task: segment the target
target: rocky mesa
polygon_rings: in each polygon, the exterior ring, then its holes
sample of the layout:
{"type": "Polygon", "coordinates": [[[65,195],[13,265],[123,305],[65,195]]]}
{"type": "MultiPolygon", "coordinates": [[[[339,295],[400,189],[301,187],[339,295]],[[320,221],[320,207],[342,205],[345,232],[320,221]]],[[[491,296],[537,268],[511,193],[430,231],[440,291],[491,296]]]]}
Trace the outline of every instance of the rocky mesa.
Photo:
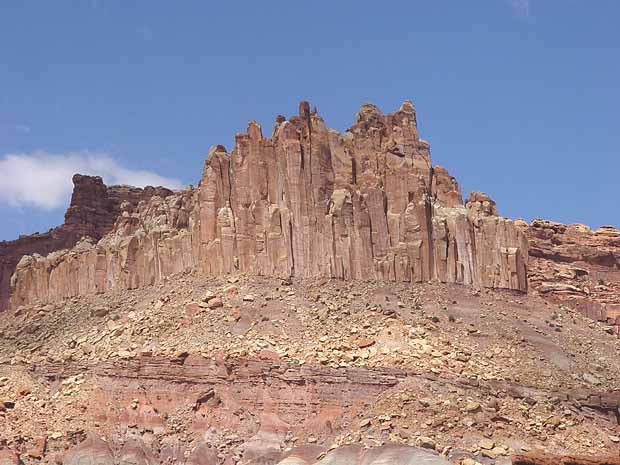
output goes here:
{"type": "Polygon", "coordinates": [[[346,279],[417,282],[434,281],[527,291],[527,237],[512,221],[498,216],[494,201],[481,193],[473,193],[464,204],[457,181],[443,168],[431,166],[429,143],[419,138],[414,105],[407,101],[393,114],[383,114],[375,105],[363,104],[353,126],[342,134],[329,128],[307,102],[300,103],[299,114],[287,119],[279,115],[271,137],[265,137],[259,124],[250,122],[246,133],[237,135],[230,155],[221,144],[210,149],[199,187],[173,193],[150,190],[137,202],[120,207],[105,207],[99,219],[97,204],[81,224],[98,224],[81,232],[91,237],[45,256],[28,254],[21,258],[12,277],[10,298],[2,297],[14,308],[30,302],[44,302],[120,288],[129,289],[159,282],[163,277],[192,268],[212,276],[240,272],[266,276],[310,278],[323,277],[346,279]]]}

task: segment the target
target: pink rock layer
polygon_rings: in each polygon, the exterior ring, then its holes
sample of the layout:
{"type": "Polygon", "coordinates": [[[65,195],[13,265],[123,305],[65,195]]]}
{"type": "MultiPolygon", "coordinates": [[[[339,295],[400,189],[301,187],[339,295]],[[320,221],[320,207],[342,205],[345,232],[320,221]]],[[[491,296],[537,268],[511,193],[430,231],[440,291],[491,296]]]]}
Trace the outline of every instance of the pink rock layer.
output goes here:
{"type": "Polygon", "coordinates": [[[271,137],[264,137],[258,123],[250,122],[246,133],[236,135],[234,148],[230,154],[220,145],[211,148],[199,186],[165,196],[155,195],[118,215],[114,228],[97,242],[85,239],[69,250],[56,251],[47,256],[23,256],[12,277],[11,306],[49,301],[116,288],[132,288],[153,284],[174,273],[195,269],[212,276],[240,272],[258,275],[307,278],[312,277],[417,282],[429,280],[527,292],[527,238],[512,221],[498,216],[494,202],[483,193],[473,193],[464,206],[457,181],[441,167],[432,167],[428,142],[419,138],[414,105],[407,101],[393,114],[383,114],[372,104],[363,104],[353,126],[342,134],[328,128],[315,109],[311,111],[307,102],[300,103],[299,114],[287,119],[279,115],[271,137]]]}

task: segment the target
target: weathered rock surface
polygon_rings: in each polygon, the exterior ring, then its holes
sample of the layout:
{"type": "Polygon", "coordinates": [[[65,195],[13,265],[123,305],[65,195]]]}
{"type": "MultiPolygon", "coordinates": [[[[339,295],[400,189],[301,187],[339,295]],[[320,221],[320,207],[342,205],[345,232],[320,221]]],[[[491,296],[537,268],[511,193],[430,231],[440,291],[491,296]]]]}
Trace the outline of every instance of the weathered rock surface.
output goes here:
{"type": "Polygon", "coordinates": [[[540,450],[561,455],[617,455],[619,448],[620,362],[616,356],[620,340],[572,309],[547,302],[538,295],[520,295],[435,283],[415,284],[327,280],[286,280],[242,275],[208,278],[194,272],[177,274],[159,284],[129,291],[119,290],[42,305],[25,306],[0,321],[0,406],[0,446],[18,453],[26,465],[56,462],[91,432],[106,440],[116,463],[274,463],[314,463],[329,457],[357,457],[351,450],[375,449],[382,444],[431,448],[456,465],[506,463],[513,454],[540,450]],[[102,318],[91,310],[106,307],[110,312],[102,318]],[[208,307],[207,302],[219,297],[222,306],[208,307]],[[43,455],[39,451],[44,437],[48,440],[43,455]]]}
{"type": "Polygon", "coordinates": [[[529,240],[529,278],[531,286],[549,299],[571,305],[593,319],[605,322],[615,327],[616,333],[620,324],[620,230],[607,226],[595,230],[580,224],[566,225],[550,221],[536,220],[528,226],[521,222],[517,223],[527,235],[529,240]]]}
{"type": "MultiPolygon", "coordinates": [[[[325,454],[323,447],[310,445],[295,447],[287,452],[275,451],[261,455],[252,460],[240,460],[241,464],[307,465],[355,465],[359,464],[370,465],[447,465],[451,463],[438,454],[427,450],[400,444],[387,444],[382,446],[368,449],[358,446],[343,446],[334,449],[325,454]]],[[[62,462],[65,465],[76,465],[91,464],[104,465],[116,463],[124,464],[145,465],[168,462],[152,457],[147,457],[140,445],[134,442],[126,444],[118,454],[118,458],[115,462],[109,447],[104,441],[89,439],[83,443],[75,447],[62,462]],[[98,441],[96,446],[94,441],[98,441]]],[[[218,459],[216,450],[203,443],[195,448],[186,460],[182,457],[175,457],[173,463],[192,465],[217,465],[223,462],[218,459]]]]}
{"type": "Polygon", "coordinates": [[[113,454],[109,444],[96,435],[91,434],[81,443],[66,454],[61,462],[65,465],[114,465],[115,462],[113,454]]]}
{"type": "Polygon", "coordinates": [[[247,132],[236,136],[234,149],[229,155],[222,145],[211,148],[199,187],[164,197],[158,195],[119,216],[113,229],[98,242],[82,242],[72,249],[59,251],[47,257],[29,256],[22,259],[13,275],[11,305],[15,307],[34,301],[46,302],[67,297],[120,288],[129,289],[155,283],[172,273],[195,268],[211,276],[239,272],[258,275],[309,278],[319,277],[410,282],[435,281],[527,291],[527,242],[523,233],[509,220],[497,216],[495,203],[484,194],[474,192],[464,206],[457,182],[443,168],[431,166],[429,144],[418,136],[415,107],[407,101],[394,114],[384,114],[372,104],[363,104],[352,127],[342,134],[328,128],[318,113],[302,101],[297,115],[287,119],[279,116],[271,137],[264,137],[258,124],[250,121],[247,132]]]}
{"type": "Polygon", "coordinates": [[[4,450],[0,449],[0,465],[18,465],[19,463],[19,457],[15,453],[8,450],[4,450]]]}
{"type": "Polygon", "coordinates": [[[515,465],[620,465],[620,458],[611,456],[605,457],[571,456],[556,456],[544,454],[529,454],[525,455],[517,455],[513,457],[512,464],[515,465]]]}
{"type": "Polygon", "coordinates": [[[121,212],[135,208],[141,200],[147,200],[154,195],[165,197],[173,193],[169,189],[148,187],[144,189],[126,186],[116,186],[106,187],[100,177],[76,175],[73,177],[74,189],[70,205],[66,213],[64,224],[45,233],[22,236],[17,240],[0,242],[0,311],[8,308],[11,276],[24,254],[39,258],[55,251],[72,248],[83,236],[98,240],[111,230],[121,212]]]}

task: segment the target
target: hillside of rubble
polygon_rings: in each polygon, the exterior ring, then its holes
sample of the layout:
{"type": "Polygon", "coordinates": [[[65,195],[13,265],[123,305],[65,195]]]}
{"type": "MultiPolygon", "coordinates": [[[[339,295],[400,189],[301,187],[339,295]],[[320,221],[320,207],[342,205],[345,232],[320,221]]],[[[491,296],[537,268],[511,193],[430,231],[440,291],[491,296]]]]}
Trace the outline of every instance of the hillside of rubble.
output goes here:
{"type": "Polygon", "coordinates": [[[599,455],[620,453],[618,410],[620,403],[620,362],[617,356],[620,342],[610,326],[592,321],[569,307],[551,304],[537,296],[428,283],[413,285],[314,280],[304,281],[249,277],[207,278],[190,273],[175,276],[157,286],[25,307],[9,313],[0,324],[0,417],[0,443],[7,449],[19,451],[24,463],[51,462],[80,451],[102,440],[118,458],[128,447],[143,458],[137,464],[184,460],[195,447],[208,448],[216,463],[262,463],[259,457],[283,458],[288,451],[310,445],[317,457],[342,446],[376,447],[398,444],[433,450],[454,463],[468,459],[481,463],[509,463],[512,455],[541,451],[556,454],[599,455]]]}

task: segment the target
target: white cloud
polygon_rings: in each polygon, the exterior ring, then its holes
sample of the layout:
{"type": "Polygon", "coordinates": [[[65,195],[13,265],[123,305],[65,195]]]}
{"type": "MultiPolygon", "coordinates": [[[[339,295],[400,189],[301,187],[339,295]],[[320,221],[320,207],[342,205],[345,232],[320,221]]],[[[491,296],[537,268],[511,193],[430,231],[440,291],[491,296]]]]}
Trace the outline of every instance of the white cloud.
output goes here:
{"type": "Polygon", "coordinates": [[[27,134],[28,134],[31,132],[31,128],[29,126],[25,125],[17,125],[13,126],[14,130],[20,133],[27,134]]]}
{"type": "Polygon", "coordinates": [[[530,0],[510,0],[511,7],[516,14],[521,17],[530,17],[530,0]]]}
{"type": "Polygon", "coordinates": [[[14,207],[32,207],[46,209],[53,209],[67,206],[72,190],[72,176],[76,173],[101,176],[107,185],[124,184],[140,187],[148,185],[157,186],[161,185],[170,188],[182,188],[180,180],[163,177],[149,171],[141,170],[134,170],[124,167],[108,154],[83,152],[63,154],[51,154],[43,151],[27,154],[8,154],[0,160],[0,203],[14,207]]]}
{"type": "Polygon", "coordinates": [[[13,134],[17,133],[18,134],[29,134],[31,131],[31,127],[27,125],[23,124],[10,124],[8,125],[4,124],[0,124],[0,133],[5,132],[3,133],[13,134]]]}

